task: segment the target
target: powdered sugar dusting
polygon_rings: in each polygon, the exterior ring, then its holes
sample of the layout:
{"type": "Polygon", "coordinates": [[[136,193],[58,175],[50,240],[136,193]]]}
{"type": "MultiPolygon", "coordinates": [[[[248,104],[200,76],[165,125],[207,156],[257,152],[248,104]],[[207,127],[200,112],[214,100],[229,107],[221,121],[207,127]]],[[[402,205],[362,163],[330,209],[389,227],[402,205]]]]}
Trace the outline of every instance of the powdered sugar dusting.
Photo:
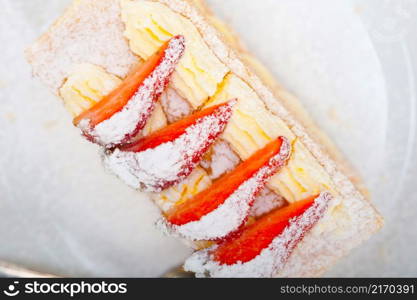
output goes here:
{"type": "Polygon", "coordinates": [[[202,118],[186,129],[185,133],[180,136],[173,141],[164,143],[156,147],[140,152],[124,152],[117,149],[111,153],[105,156],[104,161],[105,165],[129,185],[142,190],[152,192],[158,192],[170,186],[179,182],[190,174],[206,151],[223,131],[232,114],[232,108],[236,101],[234,99],[225,105],[221,106],[211,114],[202,118]]]}
{"type": "Polygon", "coordinates": [[[265,185],[268,179],[276,173],[287,161],[291,152],[291,146],[286,138],[282,138],[282,144],[279,153],[270,159],[266,165],[258,170],[252,177],[241,184],[238,189],[233,192],[218,208],[205,215],[199,220],[180,225],[166,224],[167,227],[170,228],[171,233],[176,234],[189,239],[198,240],[211,240],[225,237],[232,232],[238,229],[248,217],[250,209],[256,196],[265,185]]]}
{"type": "Polygon", "coordinates": [[[184,270],[195,272],[198,277],[210,276],[211,277],[273,277],[284,267],[286,262],[294,249],[308,231],[323,217],[332,198],[331,194],[327,192],[322,192],[315,200],[312,206],[306,210],[303,214],[290,220],[289,224],[280,235],[276,236],[268,247],[262,250],[260,254],[250,261],[243,263],[240,262],[233,265],[223,265],[213,260],[213,253],[218,245],[194,253],[184,264],[184,270]]]}
{"type": "Polygon", "coordinates": [[[232,170],[240,163],[240,159],[227,142],[223,140],[218,140],[212,147],[210,152],[201,162],[201,166],[208,171],[210,178],[214,180],[218,178],[227,172],[232,170]]]}
{"type": "Polygon", "coordinates": [[[174,88],[168,86],[166,90],[162,94],[160,98],[160,102],[167,116],[167,118],[170,123],[175,122],[191,114],[192,108],[188,101],[178,94],[174,88]]]}
{"type": "Polygon", "coordinates": [[[176,65],[184,53],[185,47],[184,36],[178,36],[171,39],[165,52],[160,64],[155,69],[144,81],[134,95],[123,108],[122,110],[114,114],[108,119],[100,123],[92,129],[87,119],[81,121],[78,127],[98,144],[108,147],[112,147],[115,145],[126,142],[140,131],[145,125],[154,108],[155,101],[163,92],[176,65]]]}
{"type": "Polygon", "coordinates": [[[256,198],[251,209],[250,214],[251,216],[258,217],[274,209],[281,207],[285,205],[286,201],[283,197],[277,194],[271,190],[269,188],[265,187],[256,198]]]}
{"type": "Polygon", "coordinates": [[[96,0],[77,0],[66,10],[64,15],[50,27],[48,31],[43,35],[26,51],[26,55],[33,68],[33,72],[53,93],[57,94],[60,87],[74,66],[84,62],[100,66],[110,73],[122,77],[126,76],[133,64],[137,63],[138,59],[130,50],[128,42],[123,35],[124,25],[120,17],[121,10],[119,0],[108,0],[104,1],[96,0]]]}

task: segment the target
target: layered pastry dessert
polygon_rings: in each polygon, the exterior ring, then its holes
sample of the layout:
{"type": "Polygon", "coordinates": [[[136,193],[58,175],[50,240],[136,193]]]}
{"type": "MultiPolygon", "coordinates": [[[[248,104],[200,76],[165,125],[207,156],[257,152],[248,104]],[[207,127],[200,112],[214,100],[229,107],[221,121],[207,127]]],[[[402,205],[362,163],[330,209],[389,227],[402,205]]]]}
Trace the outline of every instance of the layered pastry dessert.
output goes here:
{"type": "Polygon", "coordinates": [[[150,197],[161,210],[161,218],[156,225],[168,234],[177,236],[196,250],[185,263],[183,268],[200,276],[223,277],[282,277],[319,276],[354,247],[366,239],[382,225],[382,219],[367,198],[367,194],[359,179],[326,136],[316,126],[297,100],[276,83],[263,66],[247,51],[229,28],[212,15],[202,0],[76,0],[59,19],[27,51],[27,58],[33,68],[33,74],[62,99],[67,110],[74,117],[73,124],[84,138],[97,145],[105,167],[132,188],[148,192],[150,197]]]}

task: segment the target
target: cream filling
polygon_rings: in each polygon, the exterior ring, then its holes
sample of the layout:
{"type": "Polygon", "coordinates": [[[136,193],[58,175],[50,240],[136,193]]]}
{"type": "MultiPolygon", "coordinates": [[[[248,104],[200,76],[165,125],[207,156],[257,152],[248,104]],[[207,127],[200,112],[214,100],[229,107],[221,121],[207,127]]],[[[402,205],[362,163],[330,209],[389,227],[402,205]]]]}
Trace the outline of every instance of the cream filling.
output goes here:
{"type": "Polygon", "coordinates": [[[233,170],[240,162],[239,158],[230,147],[228,143],[223,140],[218,140],[213,146],[202,161],[201,161],[200,165],[207,170],[209,175],[212,180],[214,180],[220,177],[224,174],[228,172],[233,170]]]}
{"type": "Polygon", "coordinates": [[[297,201],[316,194],[323,190],[327,190],[334,191],[333,184],[330,177],[301,142],[281,119],[268,111],[261,100],[253,90],[244,81],[232,74],[228,74],[216,94],[212,96],[205,106],[209,106],[222,103],[229,97],[235,97],[239,100],[234,113],[223,135],[223,139],[227,141],[242,160],[246,159],[256,151],[264,146],[272,140],[280,136],[284,136],[289,139],[293,146],[293,153],[287,165],[269,181],[268,187],[282,196],[291,202],[297,201]]]}
{"type": "Polygon", "coordinates": [[[164,212],[166,212],[171,209],[174,205],[178,205],[186,201],[196,195],[200,192],[210,187],[212,182],[209,176],[206,171],[202,168],[197,166],[193,172],[186,178],[178,184],[164,190],[158,193],[153,193],[151,196],[160,209],[164,212]]]}
{"type": "Polygon", "coordinates": [[[174,12],[164,5],[159,3],[147,1],[139,1],[121,0],[122,18],[126,26],[125,35],[129,42],[130,47],[133,52],[144,59],[148,58],[165,41],[176,34],[180,34],[184,35],[186,42],[186,51],[173,76],[173,87],[196,108],[200,106],[207,98],[215,93],[217,86],[222,80],[229,70],[218,58],[214,56],[208,46],[202,42],[202,37],[196,28],[189,20],[174,12]]]}

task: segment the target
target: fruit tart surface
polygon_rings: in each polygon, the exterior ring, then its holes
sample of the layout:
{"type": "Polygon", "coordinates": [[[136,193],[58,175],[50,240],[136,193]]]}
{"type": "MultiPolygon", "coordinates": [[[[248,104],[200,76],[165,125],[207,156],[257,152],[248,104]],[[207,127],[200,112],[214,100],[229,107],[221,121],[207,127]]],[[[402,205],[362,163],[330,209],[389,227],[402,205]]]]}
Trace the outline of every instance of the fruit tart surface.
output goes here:
{"type": "Polygon", "coordinates": [[[185,268],[200,275],[222,276],[316,276],[381,226],[382,219],[355,185],[317,143],[323,139],[308,134],[319,133],[309,119],[297,120],[282,103],[247,66],[258,69],[249,56],[240,47],[230,30],[211,15],[201,1],[161,0],[157,1],[125,0],[93,1],[79,0],[68,9],[63,19],[57,23],[28,50],[28,59],[33,64],[34,73],[62,98],[83,136],[100,147],[105,167],[131,187],[148,192],[163,214],[158,225],[168,233],[189,241],[194,247],[209,246],[196,252],[185,264],[185,268]],[[104,47],[110,40],[113,47],[104,47]],[[309,132],[302,125],[311,127],[309,132]],[[81,29],[87,34],[79,35],[81,29]]]}

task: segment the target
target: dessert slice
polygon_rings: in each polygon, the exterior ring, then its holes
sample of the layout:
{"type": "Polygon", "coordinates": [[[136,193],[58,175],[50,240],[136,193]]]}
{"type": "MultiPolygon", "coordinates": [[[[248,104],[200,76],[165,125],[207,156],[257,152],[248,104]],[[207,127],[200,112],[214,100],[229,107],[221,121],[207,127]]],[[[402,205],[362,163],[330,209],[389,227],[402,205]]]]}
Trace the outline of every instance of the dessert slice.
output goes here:
{"type": "Polygon", "coordinates": [[[279,273],[284,266],[294,249],[308,232],[324,215],[329,203],[332,198],[329,192],[324,192],[317,196],[314,196],[268,213],[250,225],[240,230],[237,234],[215,246],[197,252],[185,262],[184,270],[196,272],[198,276],[207,275],[217,277],[270,277],[279,273]]]}
{"type": "MultiPolygon", "coordinates": [[[[367,238],[382,225],[381,217],[356,186],[357,180],[345,171],[343,159],[329,157],[335,151],[319,137],[323,134],[301,112],[299,101],[279,87],[274,93],[251,71],[257,65],[235,40],[233,35],[201,5],[196,9],[193,4],[202,4],[200,0],[76,0],[59,21],[28,50],[27,54],[35,75],[64,99],[66,106],[80,114],[91,107],[90,98],[97,102],[111,90],[111,86],[128,77],[133,65],[145,63],[164,43],[179,35],[184,36],[187,46],[170,79],[169,86],[162,94],[156,110],[148,117],[146,126],[153,130],[142,130],[141,143],[135,143],[107,151],[105,161],[111,158],[121,162],[110,166],[133,181],[132,186],[159,191],[151,195],[162,211],[167,212],[195,197],[203,190],[208,191],[221,183],[225,177],[220,174],[225,171],[232,172],[239,161],[243,163],[259,150],[282,136],[291,144],[291,155],[284,165],[267,181],[267,190],[276,195],[267,199],[282,199],[287,204],[296,203],[328,190],[334,200],[314,226],[306,232],[301,243],[297,244],[284,264],[270,272],[262,271],[262,276],[318,276],[352,248],[367,238]],[[116,153],[135,159],[135,155],[151,153],[167,144],[172,144],[172,139],[182,135],[172,135],[169,126],[205,109],[227,103],[231,99],[238,99],[231,115],[216,142],[223,141],[220,153],[218,148],[195,151],[196,159],[191,168],[185,167],[188,177],[177,176],[180,168],[172,172],[173,176],[167,180],[165,170],[158,169],[157,159],[152,159],[145,170],[152,172],[149,183],[147,176],[144,184],[134,175],[137,164],[116,158],[116,153]],[[153,140],[152,136],[156,127],[169,133],[166,140],[161,136],[153,140]],[[223,160],[228,160],[227,167],[220,169],[218,157],[217,152],[223,160]],[[205,160],[197,167],[197,162],[205,151],[205,160]],[[92,65],[95,70],[83,68],[87,64],[92,65]],[[155,148],[147,148],[142,145],[150,145],[155,148]]],[[[248,226],[262,214],[279,204],[266,201],[247,221],[248,226]]],[[[194,139],[191,146],[202,145],[207,141],[194,139]]],[[[244,270],[236,268],[237,276],[244,276],[244,270]]],[[[195,247],[207,244],[203,241],[193,242],[195,247]]],[[[210,275],[217,276],[220,272],[212,271],[210,275]]],[[[258,256],[244,264],[257,260],[258,256]]],[[[228,222],[217,222],[221,226],[228,222]]],[[[172,151],[176,155],[181,151],[172,151]]]]}
{"type": "Polygon", "coordinates": [[[74,124],[80,128],[85,136],[90,140],[104,146],[109,147],[127,142],[139,132],[145,126],[146,122],[154,110],[155,104],[167,85],[168,81],[184,51],[185,47],[185,42],[183,36],[179,35],[172,38],[161,46],[147,61],[134,69],[124,80],[119,86],[92,107],[84,111],[74,119],[74,124]]]}
{"type": "Polygon", "coordinates": [[[286,138],[281,137],[273,141],[257,152],[238,166],[232,171],[219,179],[209,188],[201,192],[191,199],[174,207],[166,214],[167,226],[172,231],[186,238],[194,240],[210,240],[223,238],[239,228],[247,218],[251,207],[255,198],[271,176],[275,174],[286,162],[290,156],[290,152],[291,147],[286,138]]]}
{"type": "Polygon", "coordinates": [[[232,114],[232,108],[237,100],[232,100],[226,103],[207,108],[159,130],[133,143],[122,146],[105,155],[104,161],[107,167],[115,173],[129,185],[135,188],[139,188],[144,191],[155,192],[161,191],[179,182],[190,174],[216,139],[224,130],[232,114]]]}

